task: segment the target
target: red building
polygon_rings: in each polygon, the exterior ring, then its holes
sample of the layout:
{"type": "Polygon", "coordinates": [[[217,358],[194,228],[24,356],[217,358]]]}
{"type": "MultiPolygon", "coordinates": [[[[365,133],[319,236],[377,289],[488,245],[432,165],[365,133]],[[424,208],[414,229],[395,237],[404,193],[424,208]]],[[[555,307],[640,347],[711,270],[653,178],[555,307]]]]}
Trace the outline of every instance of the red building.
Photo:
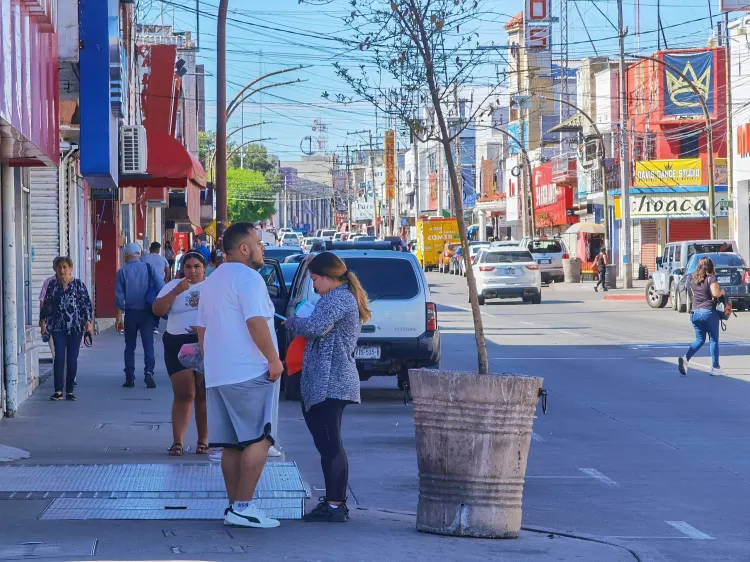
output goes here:
{"type": "MultiPolygon", "coordinates": [[[[568,225],[578,222],[579,218],[573,212],[574,186],[570,185],[567,174],[557,182],[553,181],[553,163],[550,162],[532,169],[532,179],[536,224],[537,231],[548,235],[564,233],[568,225]]],[[[574,166],[571,174],[575,174],[574,166]]]]}
{"type": "Polygon", "coordinates": [[[725,54],[723,48],[702,48],[698,49],[660,51],[653,55],[662,64],[649,60],[642,60],[630,66],[626,75],[631,166],[631,217],[633,221],[633,264],[642,264],[653,270],[666,242],[706,238],[711,236],[707,207],[708,195],[708,150],[705,118],[701,102],[691,84],[697,88],[708,109],[713,135],[713,153],[715,161],[716,206],[720,239],[729,236],[726,212],[717,204],[726,198],[726,77],[725,54]]]}

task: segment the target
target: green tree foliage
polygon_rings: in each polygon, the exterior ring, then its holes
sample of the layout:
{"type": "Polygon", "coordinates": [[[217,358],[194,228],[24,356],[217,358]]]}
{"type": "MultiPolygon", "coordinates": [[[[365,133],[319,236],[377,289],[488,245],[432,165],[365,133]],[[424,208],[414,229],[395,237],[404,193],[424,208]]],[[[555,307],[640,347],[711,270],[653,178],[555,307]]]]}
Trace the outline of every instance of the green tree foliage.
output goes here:
{"type": "Polygon", "coordinates": [[[262,173],[258,171],[235,168],[228,168],[227,173],[228,216],[229,222],[255,222],[268,219],[276,212],[274,204],[276,192],[266,181],[262,173]]]}

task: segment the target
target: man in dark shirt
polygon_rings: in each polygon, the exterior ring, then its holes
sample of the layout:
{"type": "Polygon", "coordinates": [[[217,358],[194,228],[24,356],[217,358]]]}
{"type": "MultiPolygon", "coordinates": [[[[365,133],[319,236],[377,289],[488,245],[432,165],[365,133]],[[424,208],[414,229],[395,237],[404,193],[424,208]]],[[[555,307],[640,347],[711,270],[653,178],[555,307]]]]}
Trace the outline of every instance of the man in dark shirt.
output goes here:
{"type": "Polygon", "coordinates": [[[155,388],[154,376],[155,362],[153,334],[155,323],[150,298],[155,297],[164,285],[163,272],[157,274],[151,266],[141,260],[141,247],[136,243],[129,243],[124,247],[125,265],[117,272],[115,294],[117,311],[116,328],[125,333],[125,349],[124,356],[126,381],[123,386],[127,388],[135,387],[135,352],[138,334],[140,332],[144,353],[144,378],[147,388],[155,388]]]}

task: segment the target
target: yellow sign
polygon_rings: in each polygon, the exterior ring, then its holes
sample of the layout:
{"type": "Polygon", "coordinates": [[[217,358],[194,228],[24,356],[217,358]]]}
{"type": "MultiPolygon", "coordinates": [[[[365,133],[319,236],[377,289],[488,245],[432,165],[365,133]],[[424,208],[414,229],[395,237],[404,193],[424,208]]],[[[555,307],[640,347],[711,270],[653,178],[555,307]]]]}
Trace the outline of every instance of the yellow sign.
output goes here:
{"type": "Polygon", "coordinates": [[[634,187],[675,187],[698,186],[704,185],[702,172],[703,168],[702,160],[698,158],[684,159],[640,161],[635,163],[635,178],[634,187]]]}
{"type": "Polygon", "coordinates": [[[204,229],[205,234],[206,234],[212,238],[216,239],[216,231],[217,225],[216,220],[214,220],[207,226],[204,229]]]}
{"type": "Polygon", "coordinates": [[[621,220],[621,198],[617,197],[615,197],[614,202],[614,216],[615,220],[621,220]]]}
{"type": "Polygon", "coordinates": [[[391,130],[385,131],[384,146],[385,179],[386,199],[390,200],[395,198],[395,132],[391,130]]]}

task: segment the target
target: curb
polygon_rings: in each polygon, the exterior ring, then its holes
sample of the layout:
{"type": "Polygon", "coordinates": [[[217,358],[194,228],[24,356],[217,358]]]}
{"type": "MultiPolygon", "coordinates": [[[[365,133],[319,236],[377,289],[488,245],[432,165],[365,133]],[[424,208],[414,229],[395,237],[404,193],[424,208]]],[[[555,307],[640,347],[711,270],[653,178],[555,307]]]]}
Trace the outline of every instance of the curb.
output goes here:
{"type": "Polygon", "coordinates": [[[616,301],[639,302],[645,302],[645,296],[641,294],[636,295],[624,294],[618,294],[616,295],[607,295],[603,296],[603,300],[616,301]]]}
{"type": "Polygon", "coordinates": [[[7,463],[30,458],[31,454],[27,451],[13,447],[4,445],[0,445],[0,463],[7,463]]]}

